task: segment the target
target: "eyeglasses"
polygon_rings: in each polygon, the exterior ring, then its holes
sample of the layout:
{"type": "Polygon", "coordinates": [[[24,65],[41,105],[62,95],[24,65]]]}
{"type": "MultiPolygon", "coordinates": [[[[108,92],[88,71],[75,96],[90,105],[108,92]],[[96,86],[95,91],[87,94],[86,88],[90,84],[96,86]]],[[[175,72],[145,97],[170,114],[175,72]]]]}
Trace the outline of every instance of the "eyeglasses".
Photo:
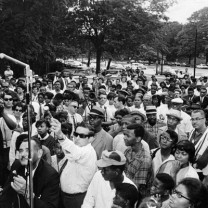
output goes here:
{"type": "Polygon", "coordinates": [[[192,118],[189,120],[194,121],[199,121],[205,118],[192,118]]]}
{"type": "Polygon", "coordinates": [[[15,109],[16,110],[14,111],[21,112],[23,111],[19,109],[15,109]]]}
{"type": "Polygon", "coordinates": [[[160,137],[161,140],[166,140],[167,142],[171,142],[174,141],[170,138],[166,137],[162,135],[160,137]]]}
{"type": "Polygon", "coordinates": [[[4,101],[12,101],[14,99],[10,98],[4,98],[4,101]]]}
{"type": "Polygon", "coordinates": [[[81,138],[85,138],[89,136],[90,135],[80,134],[76,132],[74,132],[74,136],[77,137],[79,136],[81,138]]]}
{"type": "Polygon", "coordinates": [[[179,191],[175,190],[174,189],[172,194],[174,194],[179,198],[184,198],[188,200],[189,201],[191,201],[191,199],[189,199],[189,198],[182,195],[179,191]]]}

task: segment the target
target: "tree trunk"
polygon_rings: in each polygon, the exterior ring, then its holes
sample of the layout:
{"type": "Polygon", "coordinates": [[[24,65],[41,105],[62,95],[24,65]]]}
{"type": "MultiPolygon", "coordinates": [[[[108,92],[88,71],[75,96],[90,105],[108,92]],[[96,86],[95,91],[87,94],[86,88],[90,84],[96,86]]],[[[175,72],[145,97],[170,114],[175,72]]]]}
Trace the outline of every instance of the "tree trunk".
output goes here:
{"type": "Polygon", "coordinates": [[[189,56],[188,60],[188,64],[192,65],[191,64],[191,56],[189,56]]]}
{"type": "Polygon", "coordinates": [[[100,73],[100,64],[102,51],[101,48],[98,48],[96,52],[96,74],[100,73]]]}
{"type": "Polygon", "coordinates": [[[110,65],[112,60],[113,59],[109,58],[107,66],[106,70],[107,68],[107,70],[110,69],[110,65]]]}
{"type": "Polygon", "coordinates": [[[91,66],[90,65],[91,57],[91,52],[90,47],[88,53],[88,58],[87,67],[91,66]]]}

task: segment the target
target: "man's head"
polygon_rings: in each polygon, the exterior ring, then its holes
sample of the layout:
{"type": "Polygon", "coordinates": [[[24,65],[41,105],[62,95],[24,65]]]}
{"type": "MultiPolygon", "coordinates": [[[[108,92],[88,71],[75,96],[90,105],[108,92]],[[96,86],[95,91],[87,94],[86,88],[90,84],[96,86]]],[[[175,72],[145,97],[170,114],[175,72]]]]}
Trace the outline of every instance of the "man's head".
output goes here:
{"type": "Polygon", "coordinates": [[[22,119],[23,130],[26,131],[28,131],[29,126],[33,124],[33,122],[34,124],[36,120],[36,116],[35,113],[31,111],[30,114],[30,122],[31,122],[29,125],[28,120],[28,116],[27,112],[23,114],[22,119]]]}
{"type": "Polygon", "coordinates": [[[152,84],[151,87],[151,94],[154,95],[156,94],[158,88],[156,84],[152,84]]]}
{"type": "Polygon", "coordinates": [[[140,143],[144,136],[145,130],[143,129],[145,128],[138,124],[131,124],[127,126],[127,130],[124,131],[124,139],[126,146],[132,146],[130,147],[137,145],[135,144],[140,143]]]}
{"type": "MultiPolygon", "coordinates": [[[[19,136],[18,135],[16,142],[16,149],[19,153],[19,160],[22,166],[27,166],[28,164],[28,154],[29,150],[28,143],[28,136],[27,134],[23,134],[19,136]]],[[[38,138],[31,138],[31,154],[33,170],[36,167],[43,154],[43,152],[41,144],[38,138]]]]}
{"type": "Polygon", "coordinates": [[[201,87],[200,92],[200,97],[205,97],[207,95],[207,91],[206,87],[201,87]]]}
{"type": "Polygon", "coordinates": [[[181,111],[181,109],[183,105],[183,100],[180,98],[175,98],[171,100],[171,106],[173,109],[181,111]]]}
{"type": "Polygon", "coordinates": [[[121,208],[134,208],[137,201],[140,201],[139,194],[137,189],[134,185],[127,183],[117,183],[115,189],[116,187],[116,194],[113,200],[113,204],[120,207],[121,208]]]}
{"type": "Polygon", "coordinates": [[[125,168],[126,159],[123,153],[119,151],[110,151],[104,150],[102,153],[101,159],[97,161],[97,165],[101,170],[102,175],[105,180],[111,182],[116,181],[121,177],[123,172],[125,168]]]}
{"type": "Polygon", "coordinates": [[[89,130],[90,129],[86,127],[83,125],[79,125],[81,126],[77,126],[74,132],[74,143],[78,146],[82,147],[87,145],[88,143],[89,145],[89,140],[93,135],[94,137],[94,133],[93,132],[89,130]]]}
{"type": "Polygon", "coordinates": [[[152,105],[152,96],[145,94],[143,98],[143,104],[145,107],[151,105],[152,105]]]}
{"type": "Polygon", "coordinates": [[[178,124],[180,124],[181,120],[183,120],[181,116],[181,112],[178,110],[172,109],[171,108],[167,114],[167,124],[168,128],[169,128],[173,130],[175,130],[178,124]]]}
{"type": "Polygon", "coordinates": [[[3,97],[4,101],[4,104],[5,108],[12,108],[13,104],[13,100],[12,95],[10,92],[5,92],[3,97]]]}
{"type": "Polygon", "coordinates": [[[15,117],[20,119],[21,116],[25,108],[24,107],[21,103],[17,103],[17,104],[13,106],[13,110],[15,117]]]}
{"type": "Polygon", "coordinates": [[[62,94],[60,93],[58,93],[54,96],[53,103],[55,106],[58,106],[62,103],[63,99],[64,99],[62,94]]]}
{"type": "Polygon", "coordinates": [[[58,157],[56,158],[63,159],[65,155],[61,146],[59,142],[57,141],[54,146],[53,149],[55,153],[55,155],[58,157]]]}
{"type": "Polygon", "coordinates": [[[134,118],[136,123],[142,125],[146,120],[146,116],[139,111],[133,111],[129,114],[132,115],[134,118]]]}
{"type": "Polygon", "coordinates": [[[153,126],[154,125],[156,124],[157,120],[157,114],[156,107],[154,106],[147,106],[146,109],[146,114],[148,123],[153,126]]]}
{"type": "Polygon", "coordinates": [[[191,119],[193,128],[197,129],[195,130],[200,130],[204,128],[206,128],[206,121],[205,114],[203,110],[195,110],[193,111],[192,111],[191,115],[191,119]]]}
{"type": "Polygon", "coordinates": [[[54,84],[54,86],[55,90],[59,91],[61,89],[61,85],[60,81],[56,81],[54,84]]]}
{"type": "Polygon", "coordinates": [[[104,119],[104,117],[105,113],[103,109],[96,106],[94,106],[91,110],[89,114],[89,122],[90,124],[93,129],[100,128],[102,124],[102,122],[104,119]]]}
{"type": "Polygon", "coordinates": [[[42,93],[38,93],[38,101],[39,103],[43,103],[44,101],[44,94],[42,93]]]}
{"type": "Polygon", "coordinates": [[[76,101],[71,101],[68,106],[68,110],[71,115],[74,115],[76,113],[79,106],[78,102],[76,101]]]}
{"type": "Polygon", "coordinates": [[[126,109],[120,109],[122,110],[117,110],[115,113],[115,118],[118,124],[121,126],[121,122],[123,117],[129,114],[128,110],[126,109]]]}
{"type": "Polygon", "coordinates": [[[151,195],[155,195],[158,194],[162,196],[166,195],[167,197],[170,193],[171,194],[172,191],[175,186],[175,183],[173,179],[169,174],[165,173],[158,173],[155,178],[153,182],[153,184],[150,191],[151,195]]]}
{"type": "Polygon", "coordinates": [[[107,99],[107,95],[106,92],[101,92],[103,93],[99,93],[98,98],[98,103],[102,106],[106,103],[107,99]]]}
{"type": "Polygon", "coordinates": [[[193,97],[194,93],[194,89],[191,87],[189,87],[188,90],[188,95],[189,97],[193,97]]]}
{"type": "Polygon", "coordinates": [[[46,134],[47,134],[49,129],[51,126],[49,122],[47,120],[41,119],[42,120],[38,120],[36,123],[36,127],[39,135],[42,137],[46,136],[46,134]]]}
{"type": "Polygon", "coordinates": [[[135,118],[131,116],[133,115],[126,115],[122,118],[121,123],[122,131],[125,132],[123,131],[127,130],[127,126],[131,124],[135,123],[135,118]]]}
{"type": "Polygon", "coordinates": [[[125,97],[121,96],[117,96],[119,97],[115,97],[114,100],[114,105],[116,109],[120,109],[125,103],[126,100],[125,97]]]}

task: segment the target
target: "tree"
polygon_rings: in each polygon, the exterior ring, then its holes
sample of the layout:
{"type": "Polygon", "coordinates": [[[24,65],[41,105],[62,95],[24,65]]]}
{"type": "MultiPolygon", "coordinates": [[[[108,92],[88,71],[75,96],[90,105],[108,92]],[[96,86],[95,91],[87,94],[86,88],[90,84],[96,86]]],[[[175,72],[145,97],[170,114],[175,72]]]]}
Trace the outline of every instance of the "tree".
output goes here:
{"type": "Polygon", "coordinates": [[[99,73],[100,69],[100,63],[101,57],[104,51],[106,51],[113,56],[118,55],[116,56],[126,53],[131,57],[135,55],[136,52],[140,52],[137,49],[142,43],[147,42],[153,37],[152,31],[156,30],[159,26],[158,19],[156,15],[145,12],[140,5],[138,5],[136,0],[114,0],[108,1],[102,0],[104,1],[95,1],[89,3],[83,2],[79,5],[74,7],[70,11],[67,17],[68,22],[68,34],[71,34],[70,37],[78,37],[83,38],[90,41],[93,45],[96,53],[96,62],[97,64],[96,69],[96,73],[99,73]],[[73,27],[73,35],[71,32],[73,27]]]}
{"type": "Polygon", "coordinates": [[[56,28],[58,22],[59,0],[39,0],[35,1],[31,0],[5,0],[2,8],[2,12],[0,14],[0,39],[1,51],[7,54],[20,60],[30,64],[33,70],[40,70],[37,72],[41,73],[41,69],[45,69],[49,63],[51,61],[55,59],[54,47],[53,40],[54,36],[57,32],[56,28]]]}

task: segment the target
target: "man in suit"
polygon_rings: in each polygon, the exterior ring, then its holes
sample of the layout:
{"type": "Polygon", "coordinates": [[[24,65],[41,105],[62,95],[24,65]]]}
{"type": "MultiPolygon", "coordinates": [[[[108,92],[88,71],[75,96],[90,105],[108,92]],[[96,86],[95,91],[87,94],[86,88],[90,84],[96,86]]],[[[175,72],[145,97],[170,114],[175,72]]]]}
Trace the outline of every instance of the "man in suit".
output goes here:
{"type": "Polygon", "coordinates": [[[96,106],[94,106],[91,110],[89,114],[89,123],[92,129],[95,133],[93,140],[92,139],[91,143],[95,150],[97,154],[98,159],[102,158],[101,157],[102,152],[105,150],[112,150],[112,145],[113,139],[111,135],[105,131],[102,127],[102,123],[104,119],[105,112],[103,109],[96,106]]]}
{"type": "Polygon", "coordinates": [[[194,98],[195,100],[197,96],[195,95],[194,94],[194,88],[190,87],[188,89],[188,95],[184,96],[183,99],[185,102],[185,104],[189,105],[190,106],[191,106],[194,100],[194,98]]]}
{"type": "Polygon", "coordinates": [[[200,96],[198,96],[192,101],[195,103],[199,103],[202,109],[203,109],[207,108],[208,104],[207,89],[203,86],[202,88],[201,86],[200,92],[200,96]]]}
{"type": "MultiPolygon", "coordinates": [[[[31,154],[32,164],[33,186],[33,190],[34,208],[57,208],[59,201],[59,176],[57,172],[46,162],[41,159],[43,152],[40,142],[37,138],[31,139],[31,154]]],[[[0,198],[0,207],[9,208],[13,207],[16,208],[30,208],[29,185],[29,180],[27,172],[28,168],[28,134],[21,134],[17,139],[16,148],[19,152],[19,159],[14,162],[9,176],[0,198]]]]}

